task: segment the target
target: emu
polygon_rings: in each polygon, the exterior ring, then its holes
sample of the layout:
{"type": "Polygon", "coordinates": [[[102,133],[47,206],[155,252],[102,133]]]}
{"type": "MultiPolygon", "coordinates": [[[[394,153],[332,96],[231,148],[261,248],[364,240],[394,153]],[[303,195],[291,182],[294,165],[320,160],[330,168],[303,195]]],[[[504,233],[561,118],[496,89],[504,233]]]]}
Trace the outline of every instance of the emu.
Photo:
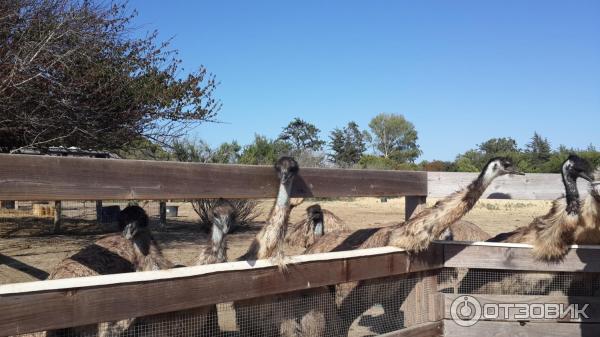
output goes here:
{"type": "MultiPolygon", "coordinates": [[[[326,234],[314,245],[305,252],[314,253],[392,246],[403,248],[411,252],[419,252],[424,250],[450,226],[464,216],[474,205],[494,179],[503,175],[524,174],[517,170],[511,160],[507,158],[498,157],[490,160],[476,179],[465,188],[439,201],[432,207],[424,209],[406,222],[394,226],[349,232],[326,234]]],[[[338,308],[338,315],[344,318],[344,322],[353,322],[356,317],[353,313],[366,311],[371,306],[372,302],[387,303],[386,299],[400,293],[401,289],[388,285],[380,287],[381,281],[371,281],[346,283],[335,286],[336,304],[338,308]],[[370,301],[366,301],[362,296],[358,296],[360,286],[369,285],[370,301]]],[[[398,304],[393,306],[383,305],[386,315],[399,315],[398,304]]],[[[390,320],[396,322],[401,321],[400,317],[394,317],[390,320]]],[[[345,326],[342,331],[347,331],[350,326],[345,326]]]]}
{"type": "MultiPolygon", "coordinates": [[[[119,227],[122,233],[109,235],[99,240],[70,257],[60,262],[51,273],[49,279],[57,279],[111,274],[172,268],[171,263],[163,257],[161,250],[149,230],[149,220],[145,211],[140,206],[128,206],[119,213],[119,227]]],[[[100,336],[109,336],[123,332],[130,327],[135,319],[127,319],[114,322],[107,322],[91,325],[50,331],[46,332],[46,336],[61,336],[65,335],[72,336],[93,334],[97,333],[100,336]]]]}
{"type": "Polygon", "coordinates": [[[326,233],[338,231],[348,230],[348,226],[338,217],[331,211],[324,209],[323,210],[319,204],[310,205],[306,210],[306,217],[292,225],[286,238],[287,243],[294,246],[299,246],[304,248],[308,248],[313,245],[316,241],[326,233]]]}

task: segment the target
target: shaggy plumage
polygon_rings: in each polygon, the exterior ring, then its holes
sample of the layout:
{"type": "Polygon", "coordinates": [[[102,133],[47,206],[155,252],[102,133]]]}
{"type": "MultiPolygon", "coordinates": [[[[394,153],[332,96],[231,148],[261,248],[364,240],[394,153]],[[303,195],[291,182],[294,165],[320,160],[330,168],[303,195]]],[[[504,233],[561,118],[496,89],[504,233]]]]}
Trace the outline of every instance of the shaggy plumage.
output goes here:
{"type": "Polygon", "coordinates": [[[306,217],[303,219],[290,226],[286,238],[286,242],[291,245],[306,248],[311,246],[321,237],[326,233],[347,230],[348,226],[342,220],[329,210],[323,209],[318,204],[314,204],[306,209],[306,217]]]}
{"type": "MultiPolygon", "coordinates": [[[[135,206],[129,206],[120,212],[119,219],[119,226],[123,233],[106,236],[70,257],[60,262],[51,273],[49,279],[55,279],[101,275],[171,268],[171,263],[163,257],[160,249],[149,230],[149,220],[147,215],[141,207],[135,206]]],[[[99,337],[117,334],[129,328],[134,319],[127,319],[115,322],[106,322],[93,325],[50,331],[46,332],[46,336],[61,336],[65,335],[72,336],[85,335],[97,333],[99,337]]]]}
{"type": "Polygon", "coordinates": [[[241,261],[263,259],[271,259],[281,267],[279,268],[285,268],[284,241],[286,235],[290,211],[290,195],[294,180],[299,170],[297,162],[292,157],[281,157],[276,164],[275,168],[280,178],[280,184],[277,198],[270,212],[266,223],[253,240],[247,252],[237,259],[241,261]]]}
{"type": "Polygon", "coordinates": [[[600,238],[600,232],[596,232],[593,215],[596,202],[591,192],[583,203],[585,216],[582,212],[582,204],[580,200],[576,180],[580,177],[590,181],[592,180],[589,164],[583,159],[572,154],[562,165],[563,184],[565,188],[565,197],[554,200],[551,208],[547,214],[536,218],[527,226],[521,227],[509,233],[502,233],[488,241],[493,242],[527,243],[534,245],[533,254],[538,260],[553,261],[559,261],[567,252],[568,246],[574,243],[592,243],[595,239],[600,238]]]}
{"type": "Polygon", "coordinates": [[[440,240],[463,241],[485,241],[491,238],[491,235],[486,232],[477,225],[471,222],[464,220],[459,220],[449,226],[447,230],[442,233],[438,239],[440,240]]]}
{"type": "MultiPolygon", "coordinates": [[[[474,181],[465,188],[439,201],[432,207],[424,209],[406,222],[393,226],[349,232],[339,232],[325,235],[305,253],[312,253],[381,247],[390,245],[406,249],[415,252],[419,252],[425,249],[449,227],[467,213],[472,208],[488,186],[496,177],[507,174],[520,174],[509,159],[503,158],[495,158],[490,160],[481,173],[474,181]]],[[[374,303],[390,303],[384,300],[398,294],[402,291],[379,281],[352,282],[341,284],[335,286],[335,294],[339,315],[344,318],[343,322],[352,322],[356,318],[353,313],[362,312],[370,307],[374,303]],[[368,283],[370,291],[369,301],[359,293],[357,287],[368,283]]],[[[393,315],[392,320],[400,322],[399,311],[400,302],[397,306],[384,308],[386,315],[393,315]]],[[[341,331],[346,331],[350,326],[345,326],[341,331]]]]}

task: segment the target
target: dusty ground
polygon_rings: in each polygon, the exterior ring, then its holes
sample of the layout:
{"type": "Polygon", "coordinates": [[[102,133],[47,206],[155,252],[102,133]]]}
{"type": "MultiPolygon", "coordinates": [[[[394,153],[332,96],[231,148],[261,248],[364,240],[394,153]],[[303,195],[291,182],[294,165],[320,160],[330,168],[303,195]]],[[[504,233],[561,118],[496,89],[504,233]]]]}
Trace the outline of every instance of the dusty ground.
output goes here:
{"type": "MultiPolygon", "coordinates": [[[[31,281],[45,279],[54,266],[60,261],[114,229],[109,227],[100,227],[93,221],[76,221],[66,220],[63,225],[64,235],[50,235],[51,218],[44,219],[24,217],[24,213],[12,211],[3,211],[0,215],[0,284],[31,281]]],[[[475,223],[492,235],[528,224],[534,217],[545,213],[550,207],[550,201],[483,200],[464,218],[475,223]]],[[[355,229],[388,225],[404,219],[404,202],[402,198],[389,199],[385,202],[375,198],[359,198],[345,201],[320,201],[322,207],[332,211],[355,229]]],[[[189,204],[181,204],[179,217],[169,220],[168,231],[155,231],[157,240],[161,243],[168,258],[181,264],[191,264],[198,252],[198,246],[207,242],[208,238],[195,224],[197,217],[189,204]]],[[[229,256],[232,261],[244,252],[264,221],[265,215],[263,215],[250,227],[232,234],[229,238],[229,256]]],[[[298,221],[304,214],[304,209],[312,203],[308,200],[293,211],[291,221],[298,221]]],[[[267,213],[272,201],[266,200],[261,202],[262,215],[267,213]]],[[[302,250],[290,250],[290,254],[299,254],[302,250]]],[[[431,205],[436,200],[429,200],[431,205]]]]}

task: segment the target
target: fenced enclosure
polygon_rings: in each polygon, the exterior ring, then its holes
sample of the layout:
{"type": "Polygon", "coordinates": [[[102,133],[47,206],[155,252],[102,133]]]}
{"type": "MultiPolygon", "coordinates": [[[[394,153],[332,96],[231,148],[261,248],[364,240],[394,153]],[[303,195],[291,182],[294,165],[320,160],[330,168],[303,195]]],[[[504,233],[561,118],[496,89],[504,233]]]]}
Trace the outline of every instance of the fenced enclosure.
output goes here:
{"type": "MultiPolygon", "coordinates": [[[[392,247],[298,256],[292,257],[287,270],[283,272],[267,261],[246,261],[155,271],[0,285],[0,337],[53,330],[54,336],[209,336],[221,329],[223,336],[236,336],[248,331],[257,336],[299,336],[299,330],[310,336],[350,335],[355,336],[387,335],[392,336],[511,336],[598,335],[599,302],[595,295],[599,285],[600,251],[594,247],[572,247],[563,262],[550,264],[534,261],[526,245],[478,243],[437,243],[418,256],[392,247]],[[589,304],[590,320],[528,318],[516,319],[513,313],[497,319],[484,318],[472,327],[461,327],[452,321],[451,305],[467,295],[482,303],[524,303],[589,304]],[[115,322],[135,318],[126,333],[113,333],[114,323],[90,330],[60,330],[103,322],[115,322]],[[345,298],[339,298],[331,288],[348,289],[345,298]]],[[[277,181],[272,168],[264,167],[38,157],[0,155],[0,201],[29,201],[60,200],[64,213],[69,201],[90,200],[90,221],[94,221],[95,200],[103,200],[103,205],[110,205],[109,200],[153,200],[154,205],[163,200],[192,200],[198,198],[262,198],[275,196],[277,181]]],[[[315,169],[302,169],[291,196],[320,197],[368,196],[406,196],[406,215],[428,196],[443,196],[469,182],[474,175],[415,172],[315,169]]],[[[501,178],[488,189],[487,196],[521,199],[555,198],[560,194],[560,179],[555,175],[529,175],[524,178],[501,178]]]]}

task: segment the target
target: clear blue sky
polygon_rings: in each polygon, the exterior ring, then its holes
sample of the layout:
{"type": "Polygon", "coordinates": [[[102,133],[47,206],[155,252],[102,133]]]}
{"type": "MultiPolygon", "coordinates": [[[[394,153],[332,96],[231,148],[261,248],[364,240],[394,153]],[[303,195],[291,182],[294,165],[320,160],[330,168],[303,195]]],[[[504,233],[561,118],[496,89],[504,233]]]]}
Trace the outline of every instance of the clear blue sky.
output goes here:
{"type": "Polygon", "coordinates": [[[523,147],[535,130],[549,138],[553,146],[586,147],[589,143],[600,146],[600,1],[479,1],[226,1],[185,1],[133,0],[129,6],[140,11],[135,23],[140,31],[159,29],[161,40],[173,37],[172,46],[180,51],[186,71],[204,64],[221,82],[216,95],[224,102],[218,119],[229,124],[207,124],[196,129],[192,135],[215,145],[235,139],[244,144],[252,140],[255,132],[274,138],[292,118],[298,116],[317,125],[325,139],[333,128],[343,126],[352,119],[365,129],[370,119],[379,112],[401,113],[416,126],[424,159],[452,159],[458,154],[491,137],[511,136],[523,147]]]}

